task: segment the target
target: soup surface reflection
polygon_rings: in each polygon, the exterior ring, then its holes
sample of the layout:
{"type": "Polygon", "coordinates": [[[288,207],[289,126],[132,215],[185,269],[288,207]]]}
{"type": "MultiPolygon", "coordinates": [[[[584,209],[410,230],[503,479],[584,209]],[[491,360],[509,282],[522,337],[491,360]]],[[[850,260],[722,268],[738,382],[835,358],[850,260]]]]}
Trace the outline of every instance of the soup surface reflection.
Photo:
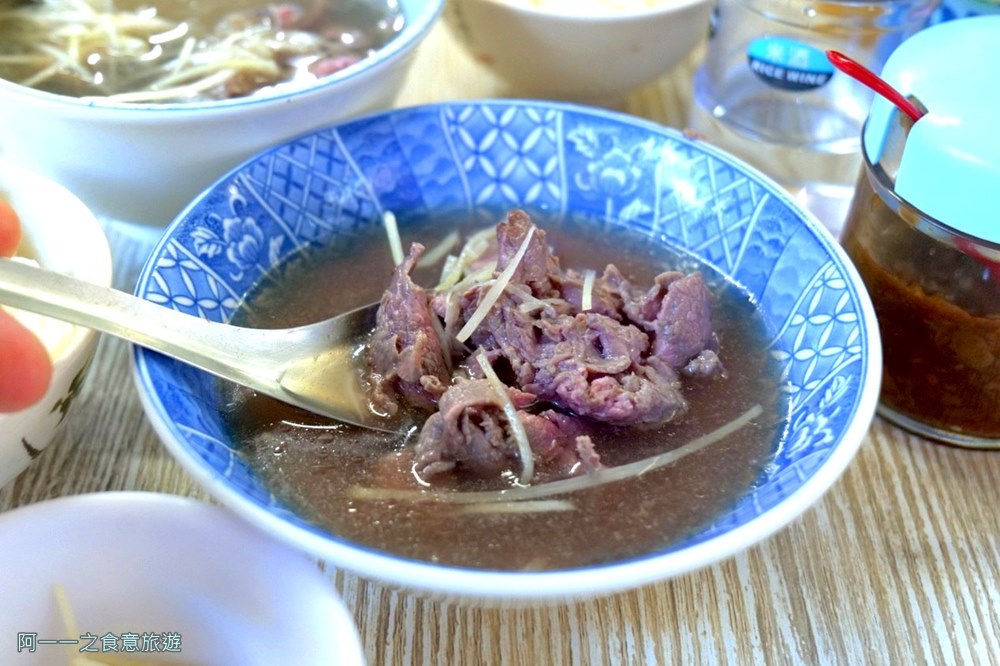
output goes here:
{"type": "MultiPolygon", "coordinates": [[[[648,285],[664,269],[701,270],[714,294],[713,317],[727,379],[685,382],[683,391],[692,408],[679,420],[653,429],[603,425],[592,438],[603,463],[611,468],[677,448],[730,422],[759,404],[764,412],[748,425],[680,461],[627,480],[571,492],[572,510],[509,512],[436,502],[415,502],[404,499],[356,499],[352,488],[420,488],[411,472],[412,460],[399,438],[331,422],[240,387],[222,385],[228,422],[244,456],[277,497],[318,525],[352,542],[407,558],[465,567],[513,570],[572,568],[635,557],[661,550],[708,526],[750,489],[775,451],[787,419],[787,400],[781,389],[780,370],[766,348],[768,338],[764,322],[744,292],[709,267],[635,232],[614,230],[610,236],[594,221],[539,221],[564,268],[601,270],[612,262],[636,285],[648,285]]],[[[307,256],[261,284],[238,313],[235,322],[256,327],[285,327],[307,323],[379,300],[394,266],[382,230],[375,229],[368,235],[307,256]]],[[[403,230],[404,245],[417,240],[431,248],[458,226],[466,238],[475,229],[452,220],[414,225],[403,230]]],[[[441,264],[417,269],[413,279],[426,286],[436,284],[441,264]]],[[[470,478],[454,491],[484,489],[470,478]]]]}

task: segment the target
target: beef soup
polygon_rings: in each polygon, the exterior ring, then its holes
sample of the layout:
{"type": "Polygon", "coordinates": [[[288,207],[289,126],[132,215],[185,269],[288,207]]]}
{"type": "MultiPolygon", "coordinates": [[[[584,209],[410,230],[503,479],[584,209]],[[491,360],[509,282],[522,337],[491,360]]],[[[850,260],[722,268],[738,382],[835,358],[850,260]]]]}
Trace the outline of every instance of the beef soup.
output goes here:
{"type": "Polygon", "coordinates": [[[240,387],[223,386],[228,421],[243,454],[279,498],[321,526],[351,541],[404,557],[457,566],[510,570],[572,568],[638,556],[666,548],[712,523],[750,489],[780,442],[789,411],[778,366],[767,350],[768,330],[746,293],[706,265],[633,231],[607,229],[593,220],[558,219],[536,227],[524,212],[514,211],[494,230],[475,230],[462,221],[409,226],[404,239],[423,241],[430,250],[416,243],[395,269],[382,235],[310,255],[271,278],[248,299],[236,318],[243,326],[278,327],[305,324],[382,298],[377,327],[364,353],[371,367],[371,407],[387,414],[405,410],[420,417],[424,425],[403,437],[331,422],[240,387]],[[374,266],[384,266],[384,278],[362,283],[374,266]]]}
{"type": "Polygon", "coordinates": [[[398,35],[405,21],[397,4],[389,0],[303,0],[299,2],[266,2],[262,0],[229,0],[215,3],[202,0],[47,0],[0,0],[0,78],[47,92],[75,97],[99,97],[122,103],[178,103],[211,101],[280,91],[309,84],[344,69],[375,52],[398,35]]]}

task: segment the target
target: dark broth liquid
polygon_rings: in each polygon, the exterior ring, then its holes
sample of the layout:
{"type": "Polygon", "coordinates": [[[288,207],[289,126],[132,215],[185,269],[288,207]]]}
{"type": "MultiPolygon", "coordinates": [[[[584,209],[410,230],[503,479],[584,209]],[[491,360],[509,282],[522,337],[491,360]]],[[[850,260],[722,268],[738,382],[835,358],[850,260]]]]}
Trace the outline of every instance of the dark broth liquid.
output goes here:
{"type": "MultiPolygon", "coordinates": [[[[593,439],[605,465],[613,466],[642,459],[680,446],[731,421],[759,403],[765,411],[755,422],[696,454],[642,476],[566,495],[574,510],[523,514],[464,513],[461,505],[399,501],[353,500],[348,493],[351,486],[416,488],[402,442],[380,433],[336,424],[242,388],[223,386],[228,421],[246,459],[277,497],[320,526],[353,542],[408,558],[456,566],[509,570],[571,568],[634,557],[665,548],[708,525],[750,489],[777,447],[787,416],[787,401],[782,394],[779,368],[766,350],[767,334],[763,321],[746,294],[703,265],[635,232],[604,232],[598,223],[536,221],[543,227],[564,268],[601,268],[613,262],[638,286],[651,285],[654,275],[669,268],[702,271],[716,295],[713,315],[728,379],[683,382],[692,409],[678,421],[654,430],[605,427],[593,439]]],[[[255,327],[283,327],[307,323],[378,300],[389,279],[392,264],[383,232],[377,228],[370,237],[308,256],[271,279],[252,296],[236,320],[255,327]]],[[[413,224],[402,232],[404,244],[417,240],[431,248],[459,223],[413,224]]],[[[418,284],[434,285],[440,265],[414,273],[418,284]]],[[[481,489],[472,481],[462,489],[481,489]]]]}

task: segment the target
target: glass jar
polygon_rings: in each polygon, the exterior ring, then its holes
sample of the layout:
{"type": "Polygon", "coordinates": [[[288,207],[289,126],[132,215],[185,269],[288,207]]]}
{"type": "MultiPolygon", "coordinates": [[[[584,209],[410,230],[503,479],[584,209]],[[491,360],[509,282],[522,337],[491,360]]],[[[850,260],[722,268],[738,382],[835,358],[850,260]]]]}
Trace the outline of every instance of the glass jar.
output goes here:
{"type": "Polygon", "coordinates": [[[985,15],[1000,14],[1000,0],[943,0],[940,7],[933,13],[930,23],[935,24],[947,21],[985,15]]]}
{"type": "Polygon", "coordinates": [[[694,131],[770,175],[807,207],[836,235],[840,230],[860,165],[860,133],[873,98],[870,90],[850,77],[836,71],[824,53],[831,49],[841,51],[878,73],[897,45],[924,27],[940,0],[718,0],[712,33],[704,61],[694,74],[692,102],[688,122],[694,131]]]}
{"type": "Polygon", "coordinates": [[[868,288],[878,317],[882,339],[884,372],[879,413],[894,423],[922,435],[955,445],[979,448],[1000,448],[1000,245],[969,236],[925,214],[895,194],[890,176],[863,151],[863,164],[841,241],[868,288]]]}

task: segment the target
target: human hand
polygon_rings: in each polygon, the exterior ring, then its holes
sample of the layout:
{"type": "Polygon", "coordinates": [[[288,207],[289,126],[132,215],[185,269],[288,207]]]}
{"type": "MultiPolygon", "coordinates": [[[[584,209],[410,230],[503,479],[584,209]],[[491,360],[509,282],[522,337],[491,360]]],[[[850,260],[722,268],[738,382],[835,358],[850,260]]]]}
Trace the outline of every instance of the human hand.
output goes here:
{"type": "MultiPolygon", "coordinates": [[[[0,309],[0,412],[14,412],[31,406],[43,397],[51,381],[52,365],[48,352],[39,339],[5,310],[0,309]]],[[[12,206],[0,198],[0,257],[11,257],[20,244],[21,232],[19,219],[12,206]]]]}

